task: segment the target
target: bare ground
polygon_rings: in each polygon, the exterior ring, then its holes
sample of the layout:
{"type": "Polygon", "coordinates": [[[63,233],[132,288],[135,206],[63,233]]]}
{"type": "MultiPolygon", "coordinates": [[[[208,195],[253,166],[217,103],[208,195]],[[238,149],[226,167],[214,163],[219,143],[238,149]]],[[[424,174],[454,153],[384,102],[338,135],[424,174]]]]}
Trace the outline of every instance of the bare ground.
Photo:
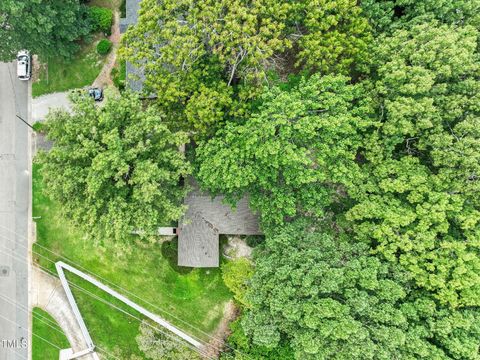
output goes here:
{"type": "Polygon", "coordinates": [[[225,348],[225,341],[230,334],[229,323],[233,321],[238,316],[239,312],[232,299],[226,303],[224,310],[224,314],[222,319],[219,324],[216,330],[212,336],[210,342],[205,346],[204,357],[209,359],[214,358],[218,358],[220,354],[225,348]]]}

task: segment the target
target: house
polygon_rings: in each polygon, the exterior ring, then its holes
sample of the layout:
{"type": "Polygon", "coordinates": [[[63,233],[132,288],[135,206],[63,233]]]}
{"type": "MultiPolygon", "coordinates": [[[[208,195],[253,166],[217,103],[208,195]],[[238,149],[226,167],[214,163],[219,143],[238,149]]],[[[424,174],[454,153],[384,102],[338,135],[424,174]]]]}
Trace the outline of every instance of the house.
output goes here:
{"type": "MultiPolygon", "coordinates": [[[[211,195],[201,192],[195,182],[191,181],[192,190],[184,200],[187,210],[180,222],[178,228],[159,228],[158,235],[178,235],[178,265],[189,267],[218,267],[220,258],[219,239],[219,234],[234,235],[256,235],[261,234],[258,218],[250,209],[248,205],[248,199],[244,198],[239,201],[234,209],[227,205],[223,204],[223,197],[216,197],[212,199],[211,195]]],[[[127,86],[132,90],[142,92],[144,76],[142,70],[127,62],[126,70],[127,86]]],[[[141,0],[126,0],[126,18],[121,19],[120,24],[121,32],[124,33],[130,25],[136,24],[141,0]]]]}
{"type": "Polygon", "coordinates": [[[187,196],[184,202],[188,207],[185,215],[181,220],[177,231],[178,235],[178,265],[190,267],[218,267],[220,258],[219,247],[219,234],[236,235],[261,235],[258,218],[250,209],[248,203],[248,198],[245,197],[239,201],[234,209],[223,203],[223,197],[219,196],[212,199],[211,195],[202,192],[194,182],[192,185],[193,189],[187,196]]]}

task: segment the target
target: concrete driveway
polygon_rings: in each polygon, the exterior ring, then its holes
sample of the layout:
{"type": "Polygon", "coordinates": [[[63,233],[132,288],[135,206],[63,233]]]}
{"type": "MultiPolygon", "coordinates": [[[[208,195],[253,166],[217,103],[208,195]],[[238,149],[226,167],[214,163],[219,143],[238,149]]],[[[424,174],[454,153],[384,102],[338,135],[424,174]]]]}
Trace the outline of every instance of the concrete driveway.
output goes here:
{"type": "Polygon", "coordinates": [[[47,114],[51,108],[63,108],[66,110],[71,110],[71,105],[68,99],[69,92],[59,92],[45,95],[32,99],[32,122],[44,121],[47,114]]]}

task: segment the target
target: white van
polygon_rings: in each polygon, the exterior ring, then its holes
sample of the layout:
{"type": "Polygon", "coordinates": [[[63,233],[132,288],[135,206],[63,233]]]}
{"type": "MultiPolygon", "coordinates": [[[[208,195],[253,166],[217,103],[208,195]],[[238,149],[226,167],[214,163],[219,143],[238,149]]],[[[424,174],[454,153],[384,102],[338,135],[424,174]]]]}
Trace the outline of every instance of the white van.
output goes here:
{"type": "Polygon", "coordinates": [[[29,80],[31,77],[31,60],[29,52],[25,50],[23,50],[18,52],[17,57],[17,75],[20,80],[29,80]]]}

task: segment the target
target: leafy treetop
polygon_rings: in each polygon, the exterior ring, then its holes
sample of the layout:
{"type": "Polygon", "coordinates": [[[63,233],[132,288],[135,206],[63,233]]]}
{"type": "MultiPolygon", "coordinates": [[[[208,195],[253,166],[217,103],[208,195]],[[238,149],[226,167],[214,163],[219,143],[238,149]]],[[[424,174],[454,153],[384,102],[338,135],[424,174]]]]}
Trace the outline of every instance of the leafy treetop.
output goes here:
{"type": "Polygon", "coordinates": [[[400,262],[414,274],[417,284],[433,292],[442,302],[457,306],[480,305],[480,109],[479,61],[477,51],[478,32],[470,26],[461,28],[434,23],[413,26],[410,30],[398,30],[391,36],[379,38],[375,53],[376,69],[379,127],[365,139],[365,162],[362,168],[363,176],[357,177],[358,183],[349,188],[349,193],[357,202],[348,215],[356,224],[355,229],[360,240],[369,242],[388,259],[400,262]]]}
{"type": "Polygon", "coordinates": [[[338,183],[353,183],[354,178],[358,176],[359,168],[356,162],[356,152],[362,141],[362,134],[372,123],[368,115],[370,111],[370,100],[363,98],[365,89],[360,85],[351,85],[348,78],[341,76],[322,76],[314,75],[291,90],[276,88],[269,89],[262,97],[263,105],[245,124],[230,122],[211,139],[200,143],[197,149],[198,178],[203,185],[215,194],[223,194],[235,201],[246,193],[250,195],[252,207],[260,211],[265,228],[279,225],[298,215],[324,216],[325,207],[331,203],[332,197],[337,197],[338,183]]]}
{"type": "Polygon", "coordinates": [[[0,60],[11,61],[19,50],[28,48],[32,53],[44,56],[69,57],[78,49],[78,44],[74,41],[89,33],[90,29],[86,15],[85,6],[81,5],[78,0],[39,0],[33,1],[1,0],[0,5],[0,54],[0,60]]]}
{"type": "Polygon", "coordinates": [[[189,173],[189,167],[178,147],[186,141],[186,134],[171,132],[162,121],[162,116],[153,108],[144,109],[141,102],[135,95],[127,94],[121,97],[110,97],[104,107],[97,107],[89,97],[78,94],[72,97],[73,109],[71,114],[64,111],[57,111],[49,114],[46,124],[48,137],[54,144],[50,151],[41,155],[42,171],[48,194],[56,200],[61,202],[68,215],[88,232],[90,236],[101,241],[111,241],[119,245],[125,244],[133,231],[140,230],[140,236],[145,237],[155,232],[158,226],[179,218],[183,212],[181,204],[185,191],[179,184],[179,179],[189,173]]]}
{"type": "Polygon", "coordinates": [[[247,300],[251,307],[247,309],[241,325],[256,345],[272,348],[288,340],[295,353],[295,359],[410,359],[417,358],[442,359],[477,359],[479,350],[480,320],[478,309],[453,310],[440,306],[425,293],[412,290],[408,277],[398,266],[382,262],[378,257],[371,255],[368,246],[362,243],[348,241],[345,235],[334,236],[308,226],[302,221],[288,225],[277,234],[267,237],[266,249],[256,257],[256,271],[251,281],[251,287],[247,293],[247,300]]]}

